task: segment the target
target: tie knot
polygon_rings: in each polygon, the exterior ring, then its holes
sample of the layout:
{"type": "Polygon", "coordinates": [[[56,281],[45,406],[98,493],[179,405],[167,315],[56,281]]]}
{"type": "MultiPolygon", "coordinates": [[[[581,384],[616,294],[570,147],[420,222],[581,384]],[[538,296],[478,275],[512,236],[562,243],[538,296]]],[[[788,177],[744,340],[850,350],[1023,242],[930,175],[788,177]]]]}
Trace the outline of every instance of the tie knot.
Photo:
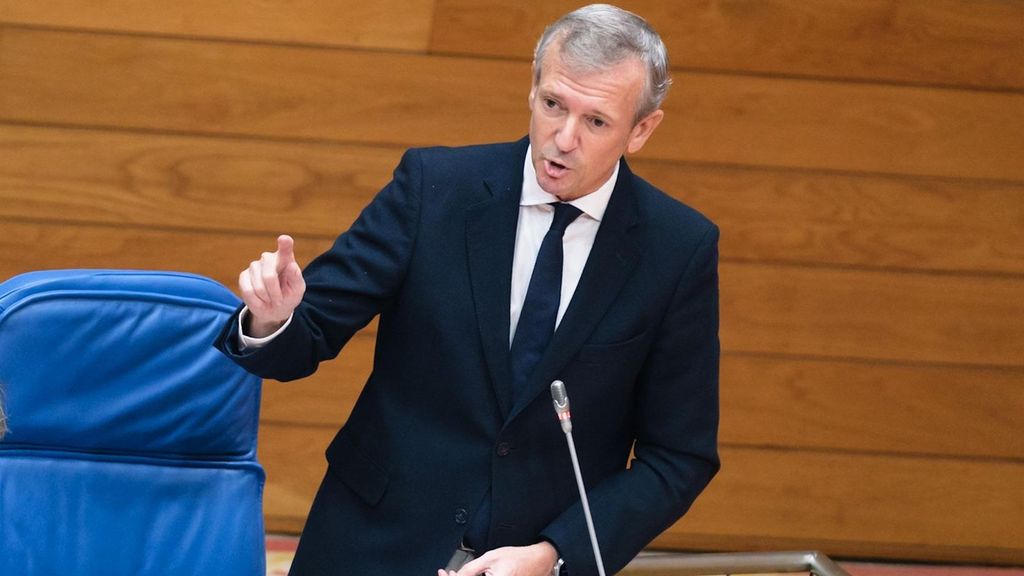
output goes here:
{"type": "Polygon", "coordinates": [[[550,230],[556,231],[560,234],[564,234],[566,229],[583,211],[569,203],[559,203],[554,203],[554,215],[550,230]]]}

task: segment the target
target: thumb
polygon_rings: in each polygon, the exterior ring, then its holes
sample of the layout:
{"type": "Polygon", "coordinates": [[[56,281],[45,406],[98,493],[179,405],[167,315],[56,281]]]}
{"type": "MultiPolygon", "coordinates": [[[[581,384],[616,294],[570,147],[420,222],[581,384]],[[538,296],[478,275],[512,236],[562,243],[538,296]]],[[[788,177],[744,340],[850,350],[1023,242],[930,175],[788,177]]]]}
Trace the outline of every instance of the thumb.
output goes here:
{"type": "Polygon", "coordinates": [[[278,273],[283,272],[290,264],[295,262],[294,249],[294,242],[293,238],[287,235],[282,235],[277,238],[278,248],[277,269],[278,273]]]}

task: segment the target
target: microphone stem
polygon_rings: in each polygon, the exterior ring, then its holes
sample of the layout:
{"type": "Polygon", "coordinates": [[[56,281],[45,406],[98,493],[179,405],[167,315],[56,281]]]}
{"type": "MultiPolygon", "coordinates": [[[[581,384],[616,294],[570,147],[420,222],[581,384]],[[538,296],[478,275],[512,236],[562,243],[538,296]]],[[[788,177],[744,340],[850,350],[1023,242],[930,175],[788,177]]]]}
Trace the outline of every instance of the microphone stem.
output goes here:
{"type": "Polygon", "coordinates": [[[589,503],[585,489],[571,430],[567,430],[565,433],[570,453],[576,480],[585,516],[587,526],[599,574],[599,576],[605,576],[605,572],[592,517],[589,503]]]}

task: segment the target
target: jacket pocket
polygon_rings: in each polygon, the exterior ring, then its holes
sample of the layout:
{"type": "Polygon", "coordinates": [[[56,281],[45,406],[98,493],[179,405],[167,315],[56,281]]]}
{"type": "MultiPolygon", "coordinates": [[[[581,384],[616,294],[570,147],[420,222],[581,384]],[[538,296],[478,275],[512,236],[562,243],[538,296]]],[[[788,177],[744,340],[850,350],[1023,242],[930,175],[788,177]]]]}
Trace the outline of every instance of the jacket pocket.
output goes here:
{"type": "Polygon", "coordinates": [[[378,504],[385,493],[389,482],[389,477],[386,471],[361,449],[343,427],[336,436],[327,451],[327,458],[329,465],[329,472],[339,479],[368,504],[372,506],[378,504]]]}
{"type": "Polygon", "coordinates": [[[647,345],[647,336],[650,330],[645,330],[639,334],[618,342],[595,344],[585,344],[579,350],[576,357],[577,361],[588,364],[605,364],[610,362],[619,363],[625,361],[632,360],[635,355],[644,351],[647,345]]]}

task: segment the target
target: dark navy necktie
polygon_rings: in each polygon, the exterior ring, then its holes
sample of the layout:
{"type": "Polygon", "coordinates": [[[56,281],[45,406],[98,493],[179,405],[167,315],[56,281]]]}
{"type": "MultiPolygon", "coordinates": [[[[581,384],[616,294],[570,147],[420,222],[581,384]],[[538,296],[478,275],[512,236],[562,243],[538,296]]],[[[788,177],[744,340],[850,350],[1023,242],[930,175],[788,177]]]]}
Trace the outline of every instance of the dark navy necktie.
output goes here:
{"type": "MultiPolygon", "coordinates": [[[[552,223],[542,242],[532,274],[510,351],[513,380],[513,393],[516,399],[522,394],[522,389],[542,356],[554,332],[560,300],[563,259],[562,239],[568,225],[582,213],[579,209],[569,204],[555,203],[552,223]]],[[[481,550],[485,547],[491,515],[490,490],[480,509],[469,524],[464,540],[470,547],[481,550]]]]}
{"type": "Polygon", "coordinates": [[[554,332],[560,301],[563,261],[562,240],[566,229],[582,212],[571,204],[555,203],[554,216],[550,227],[541,244],[533,270],[511,347],[510,355],[513,380],[513,393],[517,399],[547,347],[554,332]]]}

